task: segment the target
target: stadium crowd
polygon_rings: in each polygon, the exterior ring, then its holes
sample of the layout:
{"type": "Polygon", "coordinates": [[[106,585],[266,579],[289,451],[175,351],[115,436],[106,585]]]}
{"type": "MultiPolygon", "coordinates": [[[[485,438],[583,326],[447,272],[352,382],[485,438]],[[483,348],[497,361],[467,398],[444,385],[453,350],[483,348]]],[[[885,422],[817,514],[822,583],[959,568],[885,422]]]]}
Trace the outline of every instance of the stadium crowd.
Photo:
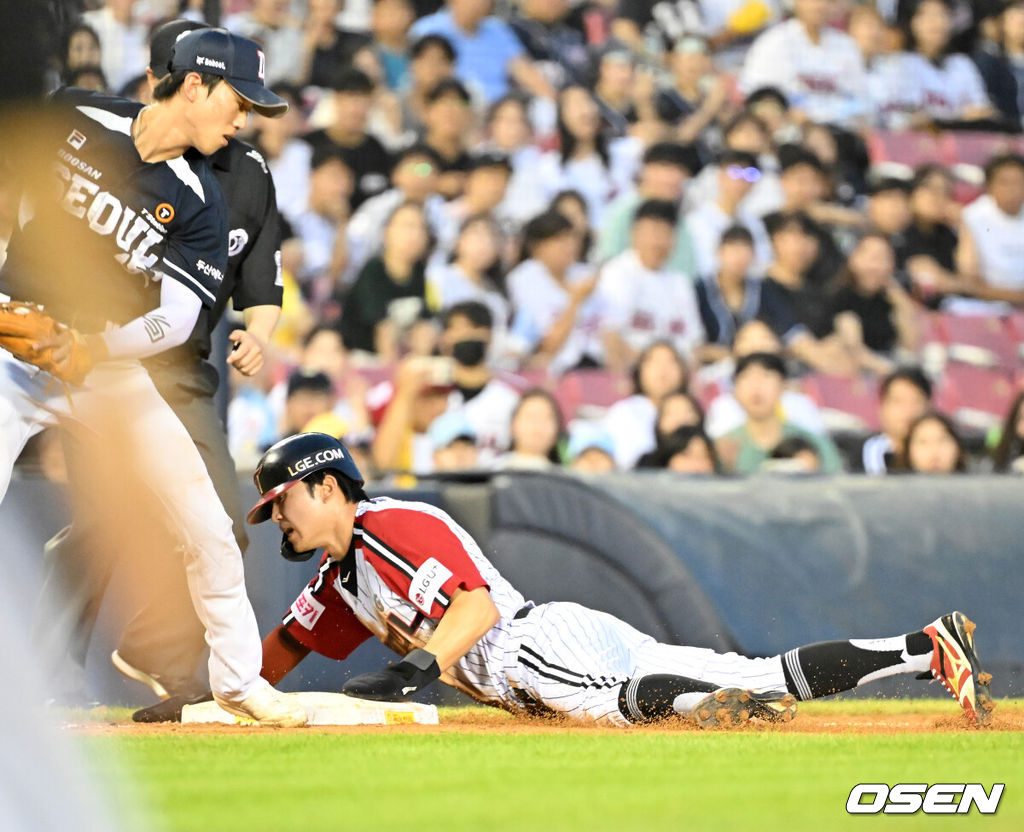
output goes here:
{"type": "MultiPolygon", "coordinates": [[[[248,469],[277,438],[304,429],[342,436],[375,476],[473,469],[570,467],[591,472],[659,467],[686,473],[1024,471],[1024,142],[1024,1],[942,0],[336,0],[63,0],[67,25],[55,81],[147,100],[148,33],[160,22],[181,16],[222,25],[265,45],[267,84],[292,105],[285,119],[252,118],[245,136],[270,166],[282,220],[283,316],[261,372],[250,379],[230,373],[229,441],[239,469],[248,469]]],[[[6,237],[18,211],[9,187],[0,194],[0,234],[6,237]]]]}

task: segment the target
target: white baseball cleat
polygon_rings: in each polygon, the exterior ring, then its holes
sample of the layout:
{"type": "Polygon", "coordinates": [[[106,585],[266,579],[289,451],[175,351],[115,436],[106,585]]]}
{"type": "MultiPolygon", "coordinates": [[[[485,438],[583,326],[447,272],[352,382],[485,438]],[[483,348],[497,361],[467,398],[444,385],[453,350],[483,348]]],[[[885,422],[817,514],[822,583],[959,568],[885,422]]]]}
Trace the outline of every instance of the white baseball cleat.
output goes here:
{"type": "Polygon", "coordinates": [[[277,727],[298,727],[306,725],[308,719],[306,710],[275,689],[263,680],[258,684],[248,696],[237,702],[229,702],[213,694],[214,699],[221,708],[237,716],[254,720],[259,724],[277,727]]]}

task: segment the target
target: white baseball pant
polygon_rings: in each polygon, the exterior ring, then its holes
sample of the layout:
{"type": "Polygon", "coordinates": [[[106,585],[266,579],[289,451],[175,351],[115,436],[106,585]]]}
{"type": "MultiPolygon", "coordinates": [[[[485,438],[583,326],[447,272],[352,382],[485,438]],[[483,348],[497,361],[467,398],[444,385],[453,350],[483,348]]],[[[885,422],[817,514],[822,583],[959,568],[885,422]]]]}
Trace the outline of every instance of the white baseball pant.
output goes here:
{"type": "Polygon", "coordinates": [[[232,534],[231,523],[218,498],[199,453],[184,427],[157,391],[142,365],[136,361],[103,362],[95,367],[81,386],[65,388],[48,374],[0,349],[0,501],[6,495],[15,462],[31,435],[61,419],[70,419],[99,434],[104,415],[116,411],[130,428],[119,439],[119,451],[136,462],[167,513],[169,526],[181,535],[188,583],[195,610],[205,628],[210,651],[209,670],[212,691],[228,702],[241,701],[260,681],[262,650],[256,619],[245,589],[242,557],[232,534]]]}
{"type": "Polygon", "coordinates": [[[574,717],[617,726],[632,724],[618,708],[621,685],[631,679],[653,674],[670,674],[703,681],[719,687],[736,687],[761,692],[787,689],[780,656],[753,659],[735,653],[719,654],[711,649],[663,644],[611,615],[570,602],[556,602],[538,605],[512,627],[504,670],[513,687],[550,708],[574,717]]]}

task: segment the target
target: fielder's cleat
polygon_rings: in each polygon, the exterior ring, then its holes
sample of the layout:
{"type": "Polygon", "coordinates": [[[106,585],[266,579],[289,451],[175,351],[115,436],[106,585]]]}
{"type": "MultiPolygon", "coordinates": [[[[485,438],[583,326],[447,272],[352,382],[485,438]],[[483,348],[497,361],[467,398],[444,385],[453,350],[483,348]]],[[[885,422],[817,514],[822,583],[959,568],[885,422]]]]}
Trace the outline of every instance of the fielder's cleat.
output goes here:
{"type": "Polygon", "coordinates": [[[776,692],[757,693],[739,688],[721,688],[706,697],[691,710],[690,716],[699,727],[707,729],[739,727],[754,719],[770,722],[780,722],[792,720],[796,713],[797,698],[790,693],[776,692]]]}
{"type": "Polygon", "coordinates": [[[258,684],[248,696],[237,702],[229,702],[213,693],[213,697],[220,707],[230,713],[256,722],[262,725],[278,727],[298,727],[306,725],[308,719],[306,709],[294,703],[286,695],[279,692],[263,680],[258,684]]]}
{"type": "Polygon", "coordinates": [[[974,645],[973,635],[976,625],[961,612],[957,611],[943,616],[923,629],[931,638],[934,645],[930,672],[960,704],[969,718],[979,726],[989,722],[995,706],[990,690],[991,674],[982,671],[974,645]]]}
{"type": "Polygon", "coordinates": [[[753,708],[750,717],[768,722],[788,722],[793,720],[797,712],[797,697],[789,692],[774,691],[759,693],[749,691],[753,708]]]}
{"type": "Polygon", "coordinates": [[[126,677],[143,684],[150,688],[161,700],[167,700],[170,694],[156,675],[150,674],[131,664],[122,657],[116,648],[111,655],[111,660],[115,668],[126,677]]]}

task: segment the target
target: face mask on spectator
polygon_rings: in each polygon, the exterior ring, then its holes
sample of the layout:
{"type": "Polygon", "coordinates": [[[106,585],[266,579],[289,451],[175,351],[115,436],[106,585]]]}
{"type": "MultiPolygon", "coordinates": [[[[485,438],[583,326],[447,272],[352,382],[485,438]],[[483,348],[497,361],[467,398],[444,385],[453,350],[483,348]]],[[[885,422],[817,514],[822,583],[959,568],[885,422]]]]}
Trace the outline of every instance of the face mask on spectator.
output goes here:
{"type": "Polygon", "coordinates": [[[452,354],[454,359],[458,364],[468,367],[476,366],[483,363],[486,354],[487,344],[485,341],[477,339],[465,339],[454,343],[452,349],[452,354]]]}

